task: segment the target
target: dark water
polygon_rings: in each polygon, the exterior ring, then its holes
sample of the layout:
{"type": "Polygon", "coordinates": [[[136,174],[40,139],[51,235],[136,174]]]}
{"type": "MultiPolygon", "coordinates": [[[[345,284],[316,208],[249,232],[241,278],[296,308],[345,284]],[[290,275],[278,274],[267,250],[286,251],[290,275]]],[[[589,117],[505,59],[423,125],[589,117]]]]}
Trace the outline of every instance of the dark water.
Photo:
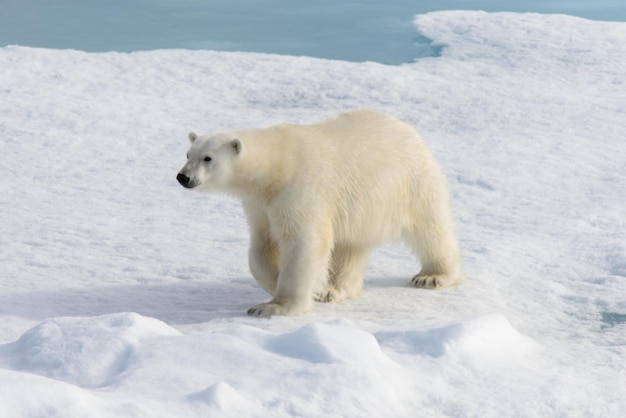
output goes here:
{"type": "Polygon", "coordinates": [[[325,0],[120,0],[0,0],[0,46],[15,44],[36,47],[77,49],[91,52],[148,50],[168,48],[203,49],[264,52],[356,61],[374,61],[390,64],[411,62],[418,57],[433,54],[428,40],[418,36],[412,25],[413,15],[431,11],[461,9],[468,10],[561,13],[599,20],[626,20],[626,1],[562,0],[501,1],[487,0],[435,0],[423,1],[393,0],[361,0],[347,1],[325,0]]]}

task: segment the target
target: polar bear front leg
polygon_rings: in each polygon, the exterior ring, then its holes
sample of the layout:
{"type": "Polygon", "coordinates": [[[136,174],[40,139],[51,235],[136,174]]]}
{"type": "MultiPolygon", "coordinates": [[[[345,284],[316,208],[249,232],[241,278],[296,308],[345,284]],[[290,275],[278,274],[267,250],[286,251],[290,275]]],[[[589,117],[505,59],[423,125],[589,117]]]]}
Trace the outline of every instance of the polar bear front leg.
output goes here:
{"type": "Polygon", "coordinates": [[[252,274],[255,279],[262,288],[272,296],[275,294],[279,272],[279,253],[278,244],[269,237],[269,233],[265,233],[261,232],[253,233],[251,237],[251,242],[249,252],[249,267],[252,274]]]}
{"type": "Polygon", "coordinates": [[[303,314],[311,310],[313,303],[313,294],[321,289],[326,284],[331,251],[331,244],[320,237],[313,237],[308,239],[284,240],[280,242],[280,264],[276,290],[274,296],[270,301],[256,305],[248,310],[248,315],[263,317],[269,317],[275,315],[296,315],[303,314]]]}
{"type": "Polygon", "coordinates": [[[242,199],[242,204],[247,217],[250,230],[250,244],[248,256],[249,269],[254,278],[261,287],[268,293],[273,296],[276,290],[279,265],[279,247],[277,242],[271,237],[269,220],[267,214],[262,206],[258,201],[251,199],[242,199]]]}

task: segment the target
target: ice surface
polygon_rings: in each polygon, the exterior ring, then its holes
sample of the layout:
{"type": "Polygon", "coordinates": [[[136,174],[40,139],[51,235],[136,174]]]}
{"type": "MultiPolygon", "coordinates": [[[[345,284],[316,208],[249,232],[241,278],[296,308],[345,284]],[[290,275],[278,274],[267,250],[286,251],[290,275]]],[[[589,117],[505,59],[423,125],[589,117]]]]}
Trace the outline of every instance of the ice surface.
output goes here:
{"type": "Polygon", "coordinates": [[[179,50],[101,54],[16,47],[0,48],[0,214],[0,417],[334,416],[575,416],[622,417],[626,412],[626,251],[626,164],[625,25],[560,16],[447,12],[419,16],[414,20],[418,33],[433,40],[443,53],[408,65],[389,66],[274,55],[179,50]],[[437,292],[412,289],[405,285],[419,267],[405,248],[389,244],[372,253],[362,297],[337,304],[318,304],[309,316],[260,320],[244,315],[247,308],[267,297],[252,280],[246,264],[247,226],[238,203],[227,197],[186,192],[174,181],[187,149],[186,134],[283,122],[310,122],[359,105],[387,110],[417,127],[448,175],[468,279],[463,285],[437,292]]]}

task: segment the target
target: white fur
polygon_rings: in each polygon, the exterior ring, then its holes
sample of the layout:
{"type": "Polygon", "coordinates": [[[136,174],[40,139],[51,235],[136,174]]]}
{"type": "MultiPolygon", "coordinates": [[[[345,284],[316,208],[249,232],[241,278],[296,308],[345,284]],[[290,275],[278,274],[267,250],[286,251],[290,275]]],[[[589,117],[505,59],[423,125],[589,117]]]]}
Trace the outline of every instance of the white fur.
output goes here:
{"type": "Polygon", "coordinates": [[[421,264],[421,271],[410,281],[414,287],[439,288],[459,283],[462,279],[459,252],[454,232],[445,179],[440,169],[415,130],[409,125],[391,116],[374,110],[361,109],[348,112],[312,125],[283,125],[204,136],[190,135],[191,146],[188,161],[178,175],[189,178],[188,187],[211,191],[224,191],[240,197],[249,222],[251,237],[249,260],[251,273],[257,281],[273,298],[250,309],[249,314],[261,316],[302,314],[310,310],[314,299],[325,302],[353,297],[361,292],[364,267],[371,248],[386,241],[403,240],[413,249],[421,264]]]}

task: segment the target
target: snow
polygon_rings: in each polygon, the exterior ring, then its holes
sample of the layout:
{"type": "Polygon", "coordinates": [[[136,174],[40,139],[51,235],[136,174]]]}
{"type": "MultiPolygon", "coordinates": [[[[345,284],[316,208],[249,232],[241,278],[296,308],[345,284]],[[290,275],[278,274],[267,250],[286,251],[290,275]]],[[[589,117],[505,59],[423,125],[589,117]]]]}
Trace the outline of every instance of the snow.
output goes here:
{"type": "Polygon", "coordinates": [[[0,214],[0,417],[351,416],[575,416],[620,417],[626,413],[626,154],[622,138],[626,129],[626,46],[626,24],[592,21],[560,15],[466,12],[437,12],[415,17],[416,32],[433,40],[442,55],[399,66],[250,53],[174,50],[101,54],[10,46],[0,49],[0,214]],[[185,159],[187,131],[205,132],[289,122],[313,122],[336,112],[360,106],[379,107],[417,126],[449,178],[468,280],[460,286],[440,291],[416,290],[405,285],[419,267],[405,247],[389,244],[372,253],[362,297],[336,304],[317,304],[310,315],[262,320],[244,315],[247,308],[267,298],[247,271],[247,226],[238,202],[228,197],[187,192],[175,183],[175,175],[185,159]]]}

